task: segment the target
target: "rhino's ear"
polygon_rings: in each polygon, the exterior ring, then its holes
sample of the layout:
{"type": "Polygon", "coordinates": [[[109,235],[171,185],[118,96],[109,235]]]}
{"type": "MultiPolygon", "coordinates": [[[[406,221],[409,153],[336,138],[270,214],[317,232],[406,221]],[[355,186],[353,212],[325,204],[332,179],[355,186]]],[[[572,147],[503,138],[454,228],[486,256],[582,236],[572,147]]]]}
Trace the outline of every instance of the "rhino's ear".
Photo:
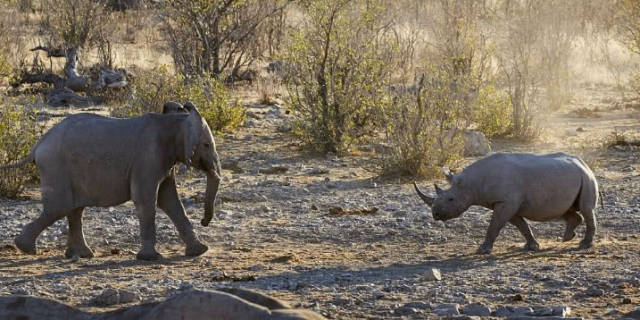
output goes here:
{"type": "Polygon", "coordinates": [[[436,195],[440,196],[444,191],[444,190],[440,188],[437,184],[434,183],[434,187],[436,192],[436,195]]]}
{"type": "Polygon", "coordinates": [[[443,167],[442,170],[448,182],[450,183],[452,182],[455,175],[454,174],[448,167],[443,167]]]}

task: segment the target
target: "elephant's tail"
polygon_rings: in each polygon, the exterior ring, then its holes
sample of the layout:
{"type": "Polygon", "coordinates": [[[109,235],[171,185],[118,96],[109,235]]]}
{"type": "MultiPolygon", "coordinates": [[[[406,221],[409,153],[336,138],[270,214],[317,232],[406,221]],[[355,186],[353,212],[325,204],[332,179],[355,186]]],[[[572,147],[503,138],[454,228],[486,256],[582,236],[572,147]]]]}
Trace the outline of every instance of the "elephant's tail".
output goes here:
{"type": "Polygon", "coordinates": [[[36,161],[35,160],[35,147],[29,154],[27,157],[17,162],[8,165],[0,166],[0,170],[3,170],[15,168],[26,164],[30,162],[36,161]]]}

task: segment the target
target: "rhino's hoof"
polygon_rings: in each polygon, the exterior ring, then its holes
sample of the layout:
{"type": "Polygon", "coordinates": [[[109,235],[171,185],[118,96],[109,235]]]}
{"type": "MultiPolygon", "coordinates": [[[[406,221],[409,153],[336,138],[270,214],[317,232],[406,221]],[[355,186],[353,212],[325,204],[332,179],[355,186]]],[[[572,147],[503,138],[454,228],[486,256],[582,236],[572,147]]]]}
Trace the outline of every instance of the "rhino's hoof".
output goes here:
{"type": "Polygon", "coordinates": [[[90,258],[94,257],[94,253],[90,248],[85,246],[86,247],[74,248],[67,248],[65,251],[65,257],[69,259],[73,257],[73,256],[77,256],[83,258],[90,258]]]}
{"type": "Polygon", "coordinates": [[[540,249],[540,245],[536,242],[530,242],[532,243],[527,243],[523,248],[524,251],[539,251],[540,249]]]}
{"type": "Polygon", "coordinates": [[[35,255],[37,252],[35,242],[28,239],[22,234],[21,234],[15,238],[14,242],[17,248],[21,250],[22,252],[35,255]]]}
{"type": "Polygon", "coordinates": [[[476,254],[491,254],[492,250],[492,247],[487,246],[483,245],[477,249],[476,254]]]}
{"type": "Polygon", "coordinates": [[[579,249],[588,249],[593,247],[593,242],[591,241],[584,241],[584,240],[580,242],[579,249]]]}
{"type": "Polygon", "coordinates": [[[154,261],[162,259],[163,257],[161,254],[154,250],[152,251],[147,251],[141,250],[141,251],[137,253],[136,258],[137,260],[154,261]]]}
{"type": "Polygon", "coordinates": [[[187,247],[185,251],[185,255],[188,256],[198,256],[206,252],[209,248],[205,245],[201,243],[198,243],[187,247]]]}

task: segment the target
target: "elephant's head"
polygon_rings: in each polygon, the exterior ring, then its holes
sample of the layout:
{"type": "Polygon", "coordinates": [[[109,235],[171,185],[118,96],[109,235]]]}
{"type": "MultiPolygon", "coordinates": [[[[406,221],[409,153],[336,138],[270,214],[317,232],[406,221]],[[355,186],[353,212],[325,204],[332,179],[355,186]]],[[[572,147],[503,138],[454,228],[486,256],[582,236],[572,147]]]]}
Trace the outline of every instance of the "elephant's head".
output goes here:
{"type": "Polygon", "coordinates": [[[200,223],[206,227],[210,222],[213,216],[214,206],[221,178],[221,170],[220,163],[215,144],[211,131],[205,119],[204,120],[193,103],[187,102],[183,106],[175,102],[167,102],[164,106],[163,113],[185,113],[189,115],[181,122],[176,142],[177,159],[188,166],[192,166],[207,173],[207,183],[204,208],[205,206],[204,216],[200,223]]]}

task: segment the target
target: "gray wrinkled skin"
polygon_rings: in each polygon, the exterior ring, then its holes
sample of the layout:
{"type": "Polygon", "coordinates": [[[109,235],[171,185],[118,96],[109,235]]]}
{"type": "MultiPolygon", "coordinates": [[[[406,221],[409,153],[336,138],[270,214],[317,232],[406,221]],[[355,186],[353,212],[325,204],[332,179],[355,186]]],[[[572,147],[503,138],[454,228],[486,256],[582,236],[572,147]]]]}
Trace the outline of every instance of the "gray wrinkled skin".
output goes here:
{"type": "Polygon", "coordinates": [[[526,240],[525,250],[539,250],[539,244],[535,239],[526,220],[545,221],[561,218],[567,223],[563,241],[569,241],[575,237],[575,228],[584,220],[586,224],[586,234],[580,245],[582,249],[592,247],[596,228],[595,208],[598,200],[598,185],[593,173],[580,157],[559,153],[541,155],[520,153],[497,153],[474,162],[458,174],[446,174],[452,188],[443,191],[436,185],[436,198],[426,195],[414,184],[417,194],[431,207],[434,219],[444,221],[458,217],[474,204],[494,210],[484,242],[476,252],[486,255],[492,251],[494,242],[500,231],[508,222],[516,226],[526,240]]]}
{"type": "Polygon", "coordinates": [[[192,103],[188,102],[183,106],[174,102],[168,102],[164,107],[163,114],[149,114],[129,119],[118,119],[89,114],[72,115],[50,129],[35,146],[28,157],[21,162],[0,168],[4,169],[34,161],[40,173],[43,210],[40,216],[26,226],[15,240],[16,246],[25,253],[36,254],[36,239],[42,231],[63,217],[67,217],[69,228],[66,256],[93,257],[93,251],[87,246],[82,229],[82,213],[86,206],[110,207],[133,199],[139,219],[142,247],[137,255],[137,259],[154,260],[162,257],[155,249],[156,237],[155,222],[156,204],[170,217],[186,246],[185,254],[189,256],[199,255],[207,251],[208,247],[200,242],[187,217],[177,192],[172,168],[178,161],[193,166],[208,173],[205,201],[205,213],[201,223],[206,226],[212,218],[214,204],[220,181],[220,165],[213,138],[208,126],[192,103]]]}

